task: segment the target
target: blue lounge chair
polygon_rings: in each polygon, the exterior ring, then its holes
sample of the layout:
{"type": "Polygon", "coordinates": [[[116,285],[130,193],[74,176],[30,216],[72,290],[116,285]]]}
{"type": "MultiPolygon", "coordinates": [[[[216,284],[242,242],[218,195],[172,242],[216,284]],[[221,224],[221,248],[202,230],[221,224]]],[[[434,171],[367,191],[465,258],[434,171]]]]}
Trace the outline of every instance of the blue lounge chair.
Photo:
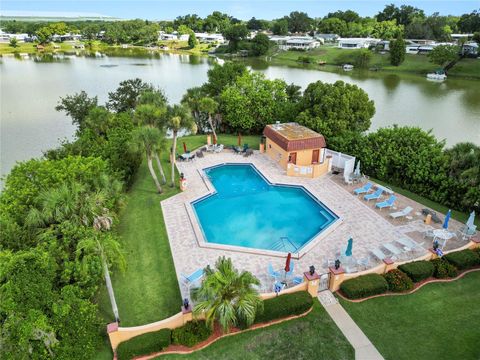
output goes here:
{"type": "Polygon", "coordinates": [[[272,265],[270,262],[268,265],[268,275],[274,279],[276,281],[277,281],[277,277],[278,278],[281,276],[280,273],[274,270],[272,265]]]}
{"type": "Polygon", "coordinates": [[[299,276],[295,276],[297,277],[294,277],[292,281],[294,285],[298,285],[304,282],[302,281],[304,280],[303,277],[299,276]]]}
{"type": "Polygon", "coordinates": [[[395,201],[396,201],[396,197],[395,195],[391,195],[389,199],[385,201],[376,203],[375,207],[380,208],[378,209],[388,208],[392,207],[395,201]]]}
{"type": "Polygon", "coordinates": [[[383,191],[383,189],[377,189],[374,193],[365,195],[364,198],[364,200],[368,201],[371,200],[375,200],[379,199],[382,195],[383,191]]]}
{"type": "Polygon", "coordinates": [[[357,195],[367,193],[372,187],[373,186],[372,183],[368,182],[368,183],[363,186],[363,187],[355,189],[354,192],[357,195]]]}
{"type": "Polygon", "coordinates": [[[180,274],[182,278],[184,284],[188,287],[200,280],[204,275],[204,271],[203,269],[199,269],[189,275],[180,274]]]}

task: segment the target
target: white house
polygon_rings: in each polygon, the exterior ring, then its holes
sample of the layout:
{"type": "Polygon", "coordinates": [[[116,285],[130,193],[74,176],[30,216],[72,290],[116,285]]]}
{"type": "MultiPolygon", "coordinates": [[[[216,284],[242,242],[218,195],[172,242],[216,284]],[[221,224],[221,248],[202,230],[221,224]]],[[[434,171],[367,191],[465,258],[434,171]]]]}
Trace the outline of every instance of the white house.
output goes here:
{"type": "Polygon", "coordinates": [[[195,33],[195,36],[197,40],[201,43],[217,43],[221,44],[225,43],[225,40],[222,34],[215,33],[211,34],[205,33],[195,33]]]}
{"type": "Polygon", "coordinates": [[[18,34],[6,33],[0,30],[0,42],[8,42],[13,38],[15,38],[18,42],[22,42],[25,41],[26,38],[28,38],[28,34],[18,34]]]}
{"type": "Polygon", "coordinates": [[[335,34],[326,34],[316,33],[314,36],[314,38],[318,40],[322,39],[324,43],[325,42],[336,42],[340,37],[339,35],[335,34]]]}
{"type": "Polygon", "coordinates": [[[321,42],[312,38],[302,37],[295,37],[287,40],[285,45],[287,49],[288,49],[311,50],[320,46],[321,42]]]}
{"type": "Polygon", "coordinates": [[[340,38],[339,41],[338,47],[344,49],[357,49],[368,48],[372,45],[376,45],[380,40],[379,39],[371,38],[340,38]]]}

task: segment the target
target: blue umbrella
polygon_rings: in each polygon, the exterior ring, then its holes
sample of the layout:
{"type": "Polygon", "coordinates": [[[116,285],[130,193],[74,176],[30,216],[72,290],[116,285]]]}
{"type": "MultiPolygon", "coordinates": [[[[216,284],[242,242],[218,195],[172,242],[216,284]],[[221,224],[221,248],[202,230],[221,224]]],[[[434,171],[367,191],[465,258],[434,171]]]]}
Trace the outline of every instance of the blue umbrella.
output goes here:
{"type": "Polygon", "coordinates": [[[446,229],[448,229],[448,225],[451,215],[451,210],[448,210],[447,215],[446,213],[445,219],[443,224],[443,228],[446,229]]]}
{"type": "Polygon", "coordinates": [[[467,228],[470,229],[474,227],[475,211],[472,211],[470,214],[470,215],[466,223],[467,228]]]}
{"type": "Polygon", "coordinates": [[[348,241],[348,243],[347,248],[345,252],[345,256],[349,256],[348,257],[352,256],[353,240],[351,237],[348,241]]]}

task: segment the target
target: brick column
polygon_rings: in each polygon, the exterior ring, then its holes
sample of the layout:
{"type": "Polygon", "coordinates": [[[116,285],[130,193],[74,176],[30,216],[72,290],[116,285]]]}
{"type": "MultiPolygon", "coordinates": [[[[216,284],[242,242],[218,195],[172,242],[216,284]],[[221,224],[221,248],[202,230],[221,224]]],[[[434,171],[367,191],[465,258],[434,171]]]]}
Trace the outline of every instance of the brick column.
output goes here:
{"type": "Polygon", "coordinates": [[[473,249],[480,247],[480,236],[478,233],[476,236],[471,239],[471,241],[473,244],[474,245],[470,248],[473,249]]]}
{"type": "Polygon", "coordinates": [[[114,322],[107,325],[107,334],[108,334],[112,349],[114,354],[117,347],[120,342],[118,331],[119,326],[118,322],[114,322]]]}
{"type": "Polygon", "coordinates": [[[394,265],[394,261],[390,258],[386,258],[382,260],[385,265],[384,273],[386,273],[391,270],[395,268],[394,265]]]}
{"type": "Polygon", "coordinates": [[[193,310],[191,305],[189,305],[188,308],[184,309],[186,308],[182,306],[181,309],[183,317],[183,324],[185,325],[188,321],[192,321],[193,319],[193,314],[192,310],[193,310]]]}
{"type": "Polygon", "coordinates": [[[339,290],[340,286],[344,279],[345,270],[341,266],[337,269],[334,268],[336,267],[329,267],[330,277],[329,289],[333,292],[339,290]]]}
{"type": "Polygon", "coordinates": [[[307,281],[307,290],[310,294],[312,297],[316,297],[318,292],[319,282],[320,276],[315,272],[311,275],[310,272],[304,272],[304,279],[306,283],[307,281]]]}

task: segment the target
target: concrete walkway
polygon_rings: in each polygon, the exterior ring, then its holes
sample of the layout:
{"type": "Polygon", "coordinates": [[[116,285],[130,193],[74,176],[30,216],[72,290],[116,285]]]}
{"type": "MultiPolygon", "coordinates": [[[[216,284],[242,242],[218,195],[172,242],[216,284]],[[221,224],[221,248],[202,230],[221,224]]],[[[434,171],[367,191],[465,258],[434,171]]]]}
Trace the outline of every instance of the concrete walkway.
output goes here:
{"type": "Polygon", "coordinates": [[[319,301],[350,343],[355,348],[355,360],[383,360],[382,356],[363,332],[339,303],[332,293],[328,290],[319,293],[318,296],[319,301]]]}

